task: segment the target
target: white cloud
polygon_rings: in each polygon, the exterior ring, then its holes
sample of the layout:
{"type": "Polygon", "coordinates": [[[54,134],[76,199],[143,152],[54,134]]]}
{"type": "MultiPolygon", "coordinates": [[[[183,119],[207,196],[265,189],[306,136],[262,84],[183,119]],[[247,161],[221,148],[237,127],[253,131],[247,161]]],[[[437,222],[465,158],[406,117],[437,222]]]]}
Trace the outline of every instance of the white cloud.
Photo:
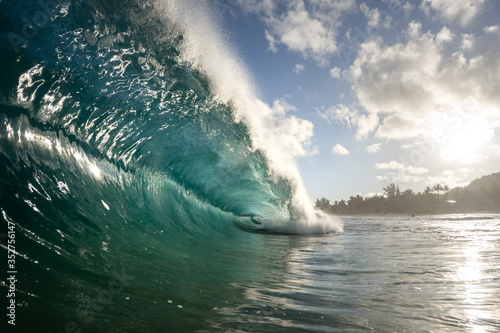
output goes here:
{"type": "Polygon", "coordinates": [[[366,147],[367,152],[372,153],[376,153],[380,151],[382,143],[377,143],[366,147]]]}
{"type": "Polygon", "coordinates": [[[286,45],[290,50],[300,52],[305,57],[310,54],[315,56],[320,59],[327,55],[331,54],[338,50],[335,40],[335,33],[327,28],[323,22],[316,18],[311,16],[309,12],[305,10],[305,6],[303,1],[298,1],[291,9],[274,24],[274,32],[278,37],[280,42],[286,45]]]}
{"type": "Polygon", "coordinates": [[[319,116],[331,123],[333,121],[340,123],[350,128],[352,127],[351,120],[352,119],[357,116],[357,111],[351,109],[347,106],[342,104],[337,105],[339,106],[333,106],[326,110],[318,111],[319,116]]]}
{"type": "Polygon", "coordinates": [[[487,0],[423,0],[421,7],[424,12],[429,16],[433,14],[437,14],[437,17],[447,22],[454,22],[458,21],[462,26],[465,26],[474,20],[479,13],[481,13],[487,0]]]}
{"type": "Polygon", "coordinates": [[[279,99],[278,99],[273,102],[273,106],[271,108],[274,114],[278,115],[276,116],[284,117],[288,112],[292,111],[296,111],[296,107],[288,103],[285,98],[281,98],[279,99]]]}
{"type": "Polygon", "coordinates": [[[483,30],[487,33],[496,33],[500,30],[500,26],[498,25],[493,26],[485,27],[483,30]]]}
{"type": "Polygon", "coordinates": [[[479,34],[468,36],[470,50],[466,53],[459,49],[453,52],[449,42],[455,34],[445,27],[435,35],[429,32],[422,33],[421,23],[411,22],[406,33],[408,41],[387,46],[380,37],[363,43],[355,60],[348,71],[348,76],[362,111],[353,111],[347,106],[340,105],[329,110],[330,118],[352,125],[366,125],[362,128],[358,128],[358,137],[365,137],[374,130],[377,138],[394,139],[416,138],[430,135],[429,131],[444,118],[473,116],[483,118],[490,127],[500,127],[498,116],[500,109],[500,45],[497,41],[500,37],[500,29],[489,27],[479,34]],[[359,120],[364,115],[365,122],[359,120]]]}
{"type": "Polygon", "coordinates": [[[255,100],[253,106],[252,110],[264,115],[263,119],[250,119],[249,126],[254,134],[252,139],[256,147],[262,148],[268,155],[274,157],[270,160],[272,168],[285,175],[290,171],[289,168],[295,157],[302,156],[313,155],[317,153],[317,148],[311,145],[311,140],[314,134],[314,125],[309,121],[288,114],[296,109],[294,106],[287,103],[284,97],[274,101],[272,107],[259,100],[255,100]]]}
{"type": "Polygon", "coordinates": [[[382,163],[376,163],[375,166],[376,169],[389,170],[394,170],[403,169],[404,167],[405,166],[401,163],[396,161],[390,161],[392,162],[382,163]]]}
{"type": "Polygon", "coordinates": [[[418,37],[421,33],[422,25],[420,22],[416,21],[411,21],[408,26],[408,28],[406,32],[411,38],[418,37]]]}
{"type": "Polygon", "coordinates": [[[341,24],[343,13],[354,10],[356,4],[355,0],[334,0],[330,1],[318,0],[295,0],[289,1],[283,6],[278,6],[278,1],[262,0],[237,0],[240,6],[246,11],[257,15],[267,26],[266,37],[269,43],[269,50],[276,53],[280,44],[285,46],[291,51],[300,53],[305,58],[311,57],[321,65],[326,65],[330,56],[338,52],[337,37],[338,29],[341,24]]]}
{"type": "Polygon", "coordinates": [[[440,43],[444,42],[448,42],[453,40],[454,36],[453,32],[449,29],[447,27],[443,27],[440,32],[436,35],[436,41],[440,43]]]}
{"type": "Polygon", "coordinates": [[[368,30],[376,29],[380,27],[385,28],[389,28],[392,20],[392,16],[388,15],[382,15],[378,8],[370,8],[366,3],[362,3],[359,8],[364,15],[367,19],[367,26],[368,30]]]}
{"type": "Polygon", "coordinates": [[[365,195],[365,198],[378,197],[383,197],[384,195],[384,193],[378,192],[370,192],[365,195]]]}
{"type": "Polygon", "coordinates": [[[391,161],[387,163],[377,163],[375,164],[375,168],[381,170],[399,170],[409,174],[414,174],[412,175],[420,174],[424,174],[429,172],[429,170],[425,168],[421,167],[417,167],[410,165],[406,165],[402,163],[395,161],[391,161]]]}
{"type": "Polygon", "coordinates": [[[357,126],[356,139],[360,140],[367,137],[378,125],[379,121],[379,119],[376,114],[360,114],[362,115],[358,115],[356,119],[354,119],[355,123],[357,126]]]}
{"type": "Polygon", "coordinates": [[[368,28],[374,28],[378,26],[380,18],[380,13],[377,8],[372,9],[368,7],[369,6],[365,3],[360,4],[360,9],[367,19],[368,23],[367,21],[368,28]]]}
{"type": "Polygon", "coordinates": [[[267,30],[265,30],[265,35],[266,39],[268,42],[269,43],[268,50],[274,53],[275,53],[278,51],[276,45],[278,43],[273,35],[267,30]]]}
{"type": "Polygon", "coordinates": [[[465,165],[470,165],[479,163],[484,161],[488,159],[488,156],[481,154],[472,154],[464,157],[460,160],[460,164],[465,165]]]}
{"type": "Polygon", "coordinates": [[[295,64],[295,66],[293,70],[294,73],[298,74],[303,71],[305,70],[305,68],[303,64],[295,64]]]}
{"type": "Polygon", "coordinates": [[[432,186],[437,184],[450,186],[450,188],[467,186],[470,182],[469,177],[470,179],[470,173],[474,171],[466,168],[462,168],[457,170],[446,170],[438,172],[434,175],[426,177],[425,182],[425,186],[432,186]]]}
{"type": "Polygon", "coordinates": [[[500,157],[500,145],[496,144],[492,145],[488,148],[488,153],[493,157],[500,157]]]}
{"type": "Polygon", "coordinates": [[[356,135],[356,139],[360,140],[364,138],[376,128],[378,124],[378,117],[374,114],[360,114],[356,109],[352,109],[342,104],[337,105],[339,106],[333,106],[323,111],[319,111],[319,115],[323,118],[329,122],[334,121],[338,123],[342,124],[350,128],[353,126],[357,127],[356,135]]]}
{"type": "Polygon", "coordinates": [[[429,172],[429,170],[425,168],[421,167],[416,167],[411,165],[407,165],[396,161],[392,161],[385,163],[375,163],[375,169],[380,170],[386,171],[386,174],[377,176],[375,179],[385,181],[389,179],[392,181],[397,182],[409,183],[410,182],[421,182],[424,180],[423,175],[429,172]]]}
{"type": "Polygon", "coordinates": [[[339,79],[341,76],[341,69],[338,67],[334,67],[332,68],[331,68],[329,72],[331,77],[337,79],[339,79]]]}
{"type": "Polygon", "coordinates": [[[413,4],[408,1],[403,5],[403,9],[404,11],[406,16],[408,17],[411,12],[415,8],[414,4],[413,4]]]}
{"type": "Polygon", "coordinates": [[[349,155],[349,151],[341,145],[340,144],[336,144],[333,148],[331,152],[336,155],[339,155],[344,156],[349,155]]]}
{"type": "Polygon", "coordinates": [[[467,51],[471,50],[473,46],[474,34],[463,34],[462,37],[462,43],[461,48],[463,51],[467,51]]]}

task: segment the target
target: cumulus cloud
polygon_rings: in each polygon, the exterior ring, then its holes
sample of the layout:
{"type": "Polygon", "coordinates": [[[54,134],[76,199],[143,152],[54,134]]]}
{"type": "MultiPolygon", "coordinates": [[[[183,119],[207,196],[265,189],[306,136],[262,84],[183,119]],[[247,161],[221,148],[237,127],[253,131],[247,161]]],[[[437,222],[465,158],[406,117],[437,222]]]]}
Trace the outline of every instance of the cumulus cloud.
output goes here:
{"type": "Polygon", "coordinates": [[[428,16],[435,15],[446,22],[458,22],[463,26],[465,26],[474,20],[483,9],[488,0],[463,0],[459,1],[455,0],[422,0],[421,8],[428,16]]]}
{"type": "Polygon", "coordinates": [[[429,170],[425,168],[421,167],[418,167],[410,165],[406,165],[402,163],[395,161],[391,161],[387,163],[377,163],[375,164],[375,168],[381,170],[400,170],[406,173],[411,174],[423,174],[429,172],[429,170]]]}
{"type": "Polygon", "coordinates": [[[470,174],[475,170],[467,168],[461,168],[457,170],[445,170],[435,173],[437,174],[427,176],[424,182],[426,186],[432,186],[437,184],[446,185],[450,187],[450,188],[467,186],[470,182],[470,174]]]}
{"type": "Polygon", "coordinates": [[[344,156],[349,155],[349,151],[341,145],[339,144],[337,144],[333,147],[332,152],[333,154],[338,155],[344,156]]]}
{"type": "Polygon", "coordinates": [[[355,60],[348,70],[348,76],[362,111],[345,111],[351,108],[341,105],[329,110],[330,119],[340,120],[349,125],[364,125],[362,129],[358,127],[358,136],[365,136],[376,129],[375,136],[384,139],[397,139],[414,138],[429,135],[429,130],[443,119],[468,114],[484,118],[490,126],[500,127],[498,116],[500,108],[500,46],[498,42],[500,31],[496,26],[484,29],[483,33],[468,37],[470,48],[467,53],[462,49],[454,50],[447,47],[455,35],[446,27],[436,34],[429,32],[423,33],[419,22],[411,22],[406,30],[407,42],[386,45],[381,38],[376,38],[363,43],[355,60]],[[365,122],[358,120],[364,116],[365,122]]]}
{"type": "Polygon", "coordinates": [[[269,0],[236,0],[245,11],[255,14],[266,24],[267,28],[265,37],[269,43],[269,50],[276,53],[279,45],[284,45],[288,50],[300,53],[305,58],[311,57],[321,65],[326,65],[330,56],[338,52],[337,36],[343,13],[355,10],[356,0],[334,0],[330,1],[310,0],[296,0],[288,1],[285,6],[278,6],[278,2],[269,0]]]}
{"type": "Polygon", "coordinates": [[[293,70],[294,73],[298,74],[303,71],[305,70],[305,68],[303,64],[295,64],[295,66],[293,70]]]}
{"type": "Polygon", "coordinates": [[[296,111],[296,107],[288,103],[285,98],[279,98],[274,101],[272,106],[271,108],[274,114],[280,117],[284,117],[287,113],[292,111],[296,111]]]}
{"type": "Polygon", "coordinates": [[[376,153],[380,151],[382,143],[375,143],[377,144],[370,145],[366,147],[366,151],[370,153],[376,153]]]}
{"type": "Polygon", "coordinates": [[[375,179],[385,181],[390,179],[391,181],[408,183],[409,182],[420,182],[424,180],[423,175],[430,171],[426,168],[409,165],[395,161],[389,161],[391,162],[377,163],[375,165],[375,169],[387,171],[385,175],[378,175],[375,179]]]}
{"type": "Polygon", "coordinates": [[[371,30],[382,27],[383,28],[389,28],[392,20],[392,16],[388,15],[382,15],[378,8],[370,8],[366,3],[362,3],[359,8],[364,15],[367,19],[367,26],[368,30],[371,30]]]}
{"type": "Polygon", "coordinates": [[[365,198],[378,197],[383,197],[384,195],[384,193],[378,192],[370,192],[365,195],[365,198]]]}
{"type": "Polygon", "coordinates": [[[359,115],[357,111],[352,109],[345,105],[339,104],[338,106],[334,106],[328,109],[318,111],[320,117],[321,117],[327,121],[331,124],[331,120],[342,124],[351,129],[352,125],[352,120],[359,115]]]}
{"type": "Polygon", "coordinates": [[[358,110],[354,109],[342,104],[337,106],[333,106],[328,109],[319,111],[319,116],[331,123],[331,121],[342,124],[349,128],[356,126],[356,139],[360,140],[367,137],[378,125],[378,118],[376,114],[361,114],[358,110]]]}
{"type": "Polygon", "coordinates": [[[264,150],[270,158],[271,167],[280,174],[294,177],[293,172],[294,158],[302,156],[313,155],[317,153],[317,148],[312,146],[312,138],[314,134],[314,126],[310,121],[299,118],[289,114],[297,109],[288,103],[283,97],[274,101],[271,107],[265,103],[257,99],[251,101],[252,111],[258,111],[259,117],[247,117],[247,123],[253,135],[252,140],[255,147],[264,150]]]}
{"type": "Polygon", "coordinates": [[[339,79],[341,76],[341,69],[338,67],[334,67],[329,70],[329,72],[331,77],[334,78],[339,79]]]}
{"type": "Polygon", "coordinates": [[[436,35],[436,41],[440,43],[452,41],[454,38],[454,34],[451,30],[446,27],[443,27],[440,32],[436,35]]]}
{"type": "Polygon", "coordinates": [[[324,56],[332,53],[337,50],[337,46],[335,42],[335,35],[333,31],[328,29],[324,22],[315,17],[311,16],[306,9],[303,1],[297,1],[290,9],[287,13],[274,22],[273,29],[280,42],[286,45],[291,51],[301,52],[305,58],[309,54],[315,55],[320,59],[324,56]]]}
{"type": "Polygon", "coordinates": [[[493,157],[500,157],[500,145],[496,144],[489,146],[488,153],[493,157]]]}
{"type": "Polygon", "coordinates": [[[376,180],[381,181],[388,181],[390,180],[388,176],[377,175],[375,178],[376,180]]]}
{"type": "Polygon", "coordinates": [[[276,46],[278,42],[272,34],[267,30],[265,32],[265,37],[269,44],[268,49],[270,51],[274,53],[276,53],[278,50],[276,46]]]}
{"type": "Polygon", "coordinates": [[[406,1],[403,6],[403,9],[406,16],[410,16],[409,15],[415,8],[414,4],[413,4],[408,1],[406,1]]]}

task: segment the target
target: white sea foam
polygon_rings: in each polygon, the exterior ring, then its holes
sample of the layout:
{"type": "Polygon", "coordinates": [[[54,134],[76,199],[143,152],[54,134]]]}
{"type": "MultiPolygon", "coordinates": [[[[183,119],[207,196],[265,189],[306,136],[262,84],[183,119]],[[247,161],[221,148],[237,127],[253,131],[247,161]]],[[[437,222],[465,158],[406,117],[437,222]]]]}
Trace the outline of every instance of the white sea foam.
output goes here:
{"type": "Polygon", "coordinates": [[[242,121],[249,127],[254,148],[264,151],[272,168],[276,174],[292,180],[295,186],[292,202],[292,219],[296,222],[281,223],[269,221],[265,224],[265,228],[292,233],[315,233],[341,231],[343,226],[340,221],[315,210],[311,201],[307,194],[296,163],[296,158],[314,153],[314,148],[310,147],[313,134],[313,123],[286,113],[291,108],[281,101],[275,101],[273,108],[259,99],[249,72],[224,34],[216,15],[205,1],[193,0],[157,0],[157,6],[182,30],[183,40],[179,60],[206,74],[210,81],[215,100],[232,105],[235,111],[236,121],[242,121]]]}

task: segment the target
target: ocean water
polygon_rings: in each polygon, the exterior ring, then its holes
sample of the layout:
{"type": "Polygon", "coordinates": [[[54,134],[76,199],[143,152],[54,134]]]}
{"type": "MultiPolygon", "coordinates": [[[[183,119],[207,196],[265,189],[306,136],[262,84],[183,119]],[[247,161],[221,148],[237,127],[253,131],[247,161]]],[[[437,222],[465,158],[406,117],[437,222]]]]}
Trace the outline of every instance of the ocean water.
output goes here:
{"type": "Polygon", "coordinates": [[[43,1],[0,1],[0,237],[1,287],[3,295],[2,332],[283,332],[410,331],[493,332],[499,330],[499,217],[491,215],[402,218],[337,218],[313,210],[294,161],[307,152],[312,132],[311,123],[275,110],[260,101],[248,73],[218,25],[217,13],[200,1],[43,1]]]}

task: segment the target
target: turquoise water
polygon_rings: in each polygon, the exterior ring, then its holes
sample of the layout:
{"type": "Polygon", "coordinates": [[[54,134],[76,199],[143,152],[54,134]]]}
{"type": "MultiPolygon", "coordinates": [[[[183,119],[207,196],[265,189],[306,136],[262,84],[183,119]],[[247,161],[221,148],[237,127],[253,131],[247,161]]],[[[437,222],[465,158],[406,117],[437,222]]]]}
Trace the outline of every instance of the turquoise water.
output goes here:
{"type": "Polygon", "coordinates": [[[60,2],[0,1],[1,24],[0,136],[1,284],[6,315],[2,320],[2,331],[25,332],[220,332],[409,331],[492,332],[499,329],[499,248],[499,216],[402,218],[332,218],[313,210],[294,162],[307,144],[308,123],[274,112],[256,97],[246,72],[203,5],[187,1],[86,1],[60,2]]]}

